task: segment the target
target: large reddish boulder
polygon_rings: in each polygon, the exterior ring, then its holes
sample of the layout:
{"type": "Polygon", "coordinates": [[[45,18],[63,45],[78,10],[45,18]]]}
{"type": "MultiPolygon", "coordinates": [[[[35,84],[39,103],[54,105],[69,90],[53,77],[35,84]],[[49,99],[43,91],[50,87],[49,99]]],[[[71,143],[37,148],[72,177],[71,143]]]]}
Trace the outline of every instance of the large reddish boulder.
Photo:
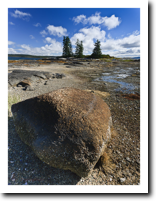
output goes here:
{"type": "Polygon", "coordinates": [[[81,177],[87,176],[92,170],[103,153],[107,143],[111,137],[111,133],[110,128],[112,123],[110,110],[107,104],[99,97],[92,93],[77,89],[71,88],[64,88],[52,92],[41,95],[37,97],[26,100],[13,105],[12,110],[16,130],[23,142],[30,146],[37,156],[46,163],[54,167],[67,170],[74,172],[81,177]]]}

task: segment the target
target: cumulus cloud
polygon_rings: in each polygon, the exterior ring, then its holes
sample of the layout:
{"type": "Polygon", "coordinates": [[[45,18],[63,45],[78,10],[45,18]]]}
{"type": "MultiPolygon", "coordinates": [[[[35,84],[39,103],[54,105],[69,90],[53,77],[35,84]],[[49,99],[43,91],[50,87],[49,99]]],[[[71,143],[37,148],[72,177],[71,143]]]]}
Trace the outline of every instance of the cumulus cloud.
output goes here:
{"type": "Polygon", "coordinates": [[[126,37],[120,39],[116,39],[110,38],[105,41],[102,41],[101,44],[101,48],[103,53],[107,52],[109,54],[113,56],[122,57],[123,57],[123,55],[127,57],[128,56],[140,56],[140,36],[138,31],[135,31],[130,35],[126,37]]]}
{"type": "Polygon", "coordinates": [[[34,24],[35,27],[39,27],[40,26],[41,28],[41,24],[39,23],[34,24]]]}
{"type": "Polygon", "coordinates": [[[80,15],[76,17],[72,17],[74,18],[72,19],[76,24],[80,23],[87,24],[101,24],[107,27],[108,29],[109,30],[114,28],[118,26],[119,26],[119,25],[121,22],[118,17],[115,17],[115,15],[113,15],[110,17],[104,16],[106,17],[101,17],[99,12],[96,12],[95,15],[93,15],[87,18],[85,15],[80,15]]]}
{"type": "Polygon", "coordinates": [[[8,41],[8,45],[11,45],[16,44],[14,42],[10,41],[8,41]]]}
{"type": "Polygon", "coordinates": [[[30,35],[31,40],[32,39],[36,39],[35,38],[33,35],[30,35]]]}
{"type": "Polygon", "coordinates": [[[48,43],[50,43],[50,45],[47,45],[43,48],[50,48],[50,49],[54,48],[54,49],[57,53],[60,52],[61,52],[62,55],[62,49],[63,47],[61,42],[56,41],[56,39],[53,39],[49,37],[48,37],[44,39],[46,40],[43,42],[48,43]]]}
{"type": "Polygon", "coordinates": [[[12,48],[8,48],[8,54],[17,54],[17,51],[16,50],[12,48]]]}
{"type": "Polygon", "coordinates": [[[29,20],[29,19],[31,16],[31,14],[27,13],[25,13],[16,9],[14,12],[15,13],[10,13],[12,17],[16,18],[20,18],[24,20],[29,20]]]}
{"type": "Polygon", "coordinates": [[[29,51],[32,49],[29,47],[29,45],[24,44],[20,46],[22,47],[22,48],[29,51]]]}
{"type": "Polygon", "coordinates": [[[10,25],[16,25],[12,22],[9,22],[10,25]]]}
{"type": "Polygon", "coordinates": [[[44,30],[39,33],[43,36],[41,37],[45,37],[48,33],[44,30]]]}
{"type": "Polygon", "coordinates": [[[57,56],[58,55],[62,55],[62,51],[63,47],[62,48],[62,43],[55,40],[56,39],[52,39],[49,37],[48,36],[45,40],[45,42],[49,43],[44,46],[38,47],[32,47],[28,45],[24,44],[20,45],[20,48],[15,50],[16,49],[10,48],[8,48],[8,53],[11,54],[23,54],[38,55],[49,56],[53,55],[57,56]]]}
{"type": "Polygon", "coordinates": [[[112,38],[108,39],[104,42],[101,43],[101,47],[104,49],[112,49],[117,50],[123,48],[136,48],[140,47],[140,35],[137,35],[134,33],[132,34],[127,37],[125,37],[121,39],[116,39],[116,40],[112,38]]]}
{"type": "Polygon", "coordinates": [[[54,27],[56,26],[50,25],[47,27],[47,29],[50,35],[52,35],[60,37],[67,35],[67,29],[62,27],[63,26],[54,27]]]}

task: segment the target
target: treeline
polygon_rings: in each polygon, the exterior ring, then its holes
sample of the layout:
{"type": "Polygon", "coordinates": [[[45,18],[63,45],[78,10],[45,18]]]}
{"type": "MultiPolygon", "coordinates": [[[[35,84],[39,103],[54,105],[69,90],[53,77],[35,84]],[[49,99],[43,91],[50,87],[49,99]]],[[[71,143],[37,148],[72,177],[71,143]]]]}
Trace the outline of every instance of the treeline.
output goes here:
{"type": "Polygon", "coordinates": [[[95,46],[91,55],[83,55],[83,49],[84,51],[83,45],[83,41],[79,41],[78,38],[75,45],[76,46],[75,51],[75,53],[73,53],[72,49],[72,45],[69,37],[68,36],[64,36],[63,39],[63,52],[62,56],[65,57],[70,57],[83,58],[87,57],[92,58],[114,58],[107,54],[108,55],[103,55],[100,47],[101,45],[99,40],[96,41],[94,45],[95,46]]]}
{"type": "Polygon", "coordinates": [[[31,58],[47,58],[56,57],[54,56],[39,56],[33,55],[19,54],[8,54],[8,57],[18,57],[31,58]]]}

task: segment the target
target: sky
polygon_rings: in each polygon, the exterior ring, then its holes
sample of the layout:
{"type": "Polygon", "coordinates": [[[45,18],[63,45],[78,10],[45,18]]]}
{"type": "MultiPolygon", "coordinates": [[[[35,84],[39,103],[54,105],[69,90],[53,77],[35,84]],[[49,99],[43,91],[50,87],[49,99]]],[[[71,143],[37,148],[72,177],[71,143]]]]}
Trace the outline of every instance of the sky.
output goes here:
{"type": "Polygon", "coordinates": [[[83,42],[84,50],[83,54],[86,55],[92,54],[96,40],[100,40],[101,46],[102,54],[109,54],[110,56],[121,57],[140,57],[140,8],[8,8],[8,54],[22,54],[50,56],[61,56],[63,48],[63,36],[69,36],[73,49],[73,54],[75,51],[75,44],[78,39],[83,42]]]}

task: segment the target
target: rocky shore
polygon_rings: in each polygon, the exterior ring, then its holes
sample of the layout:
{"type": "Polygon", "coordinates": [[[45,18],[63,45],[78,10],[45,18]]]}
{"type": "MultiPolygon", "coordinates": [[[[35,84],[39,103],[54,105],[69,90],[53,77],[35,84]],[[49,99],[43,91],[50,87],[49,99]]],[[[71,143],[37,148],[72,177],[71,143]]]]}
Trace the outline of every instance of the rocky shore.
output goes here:
{"type": "Polygon", "coordinates": [[[96,94],[102,98],[108,105],[110,109],[113,123],[114,134],[106,149],[106,157],[105,165],[97,164],[94,169],[91,175],[84,177],[80,177],[68,170],[63,170],[51,167],[38,159],[29,147],[22,142],[15,130],[12,114],[9,112],[8,123],[8,184],[11,185],[91,185],[139,185],[140,181],[140,62],[136,61],[129,62],[121,61],[117,61],[107,62],[95,60],[96,61],[76,61],[66,60],[52,62],[46,61],[42,62],[38,61],[23,61],[13,62],[9,61],[8,68],[8,92],[10,96],[18,96],[21,101],[65,87],[71,87],[88,91],[96,94]]]}

